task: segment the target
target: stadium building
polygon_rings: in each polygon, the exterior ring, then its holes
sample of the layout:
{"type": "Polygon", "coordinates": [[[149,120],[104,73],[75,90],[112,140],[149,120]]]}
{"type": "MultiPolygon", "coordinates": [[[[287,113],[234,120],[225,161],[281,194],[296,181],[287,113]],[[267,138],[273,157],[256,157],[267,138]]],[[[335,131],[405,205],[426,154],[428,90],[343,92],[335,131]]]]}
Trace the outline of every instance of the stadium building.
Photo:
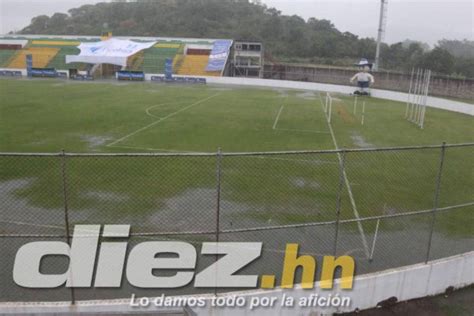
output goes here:
{"type": "Polygon", "coordinates": [[[123,71],[142,72],[146,74],[164,74],[167,60],[172,62],[172,74],[187,76],[250,76],[261,77],[263,73],[263,44],[256,42],[235,42],[231,40],[147,37],[111,37],[111,33],[101,37],[87,36],[9,36],[0,38],[0,68],[5,69],[19,70],[27,68],[27,55],[31,56],[32,68],[49,69],[66,73],[70,76],[80,72],[84,72],[93,77],[100,78],[114,77],[116,72],[123,71]],[[98,43],[104,43],[103,47],[93,53],[81,51],[81,45],[92,47],[98,43]],[[123,51],[133,44],[149,44],[127,52],[123,51]],[[117,52],[127,61],[118,63],[113,61],[117,52]],[[88,53],[89,58],[80,58],[88,53]]]}

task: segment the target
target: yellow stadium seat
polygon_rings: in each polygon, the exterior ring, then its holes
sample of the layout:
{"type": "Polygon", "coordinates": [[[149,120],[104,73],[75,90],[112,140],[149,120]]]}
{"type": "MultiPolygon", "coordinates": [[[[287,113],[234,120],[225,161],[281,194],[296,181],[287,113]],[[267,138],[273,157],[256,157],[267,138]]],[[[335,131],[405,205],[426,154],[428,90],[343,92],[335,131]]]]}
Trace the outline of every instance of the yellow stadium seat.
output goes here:
{"type": "Polygon", "coordinates": [[[178,49],[180,48],[182,44],[178,43],[159,43],[154,46],[154,47],[159,48],[169,48],[178,49]]]}
{"type": "Polygon", "coordinates": [[[38,68],[45,68],[54,57],[56,56],[60,49],[56,48],[36,47],[31,47],[26,49],[21,50],[14,56],[12,60],[7,67],[9,68],[22,69],[26,68],[26,55],[31,54],[33,57],[33,67],[38,68]]]}
{"type": "Polygon", "coordinates": [[[220,76],[220,72],[207,72],[206,69],[209,60],[209,56],[203,55],[186,55],[182,61],[181,65],[177,71],[177,75],[183,75],[206,76],[220,76]]]}
{"type": "Polygon", "coordinates": [[[37,40],[33,40],[32,43],[32,45],[36,45],[53,46],[77,46],[81,44],[80,42],[76,41],[51,41],[37,40]]]}
{"type": "Polygon", "coordinates": [[[174,57],[173,62],[173,69],[175,69],[175,70],[180,68],[184,60],[185,55],[181,54],[178,54],[174,57]]]}

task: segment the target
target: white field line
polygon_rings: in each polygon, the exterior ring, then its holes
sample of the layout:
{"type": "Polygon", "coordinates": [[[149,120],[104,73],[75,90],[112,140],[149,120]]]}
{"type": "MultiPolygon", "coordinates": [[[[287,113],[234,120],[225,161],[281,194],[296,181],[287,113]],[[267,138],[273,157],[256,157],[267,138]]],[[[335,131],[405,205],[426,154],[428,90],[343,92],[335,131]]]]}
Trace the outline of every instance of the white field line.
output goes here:
{"type": "Polygon", "coordinates": [[[121,142],[126,139],[139,133],[168,119],[192,107],[200,104],[220,95],[220,93],[216,94],[196,102],[183,108],[164,117],[159,119],[156,121],[137,130],[105,146],[107,147],[111,147],[121,142]]]}
{"type": "Polygon", "coordinates": [[[380,224],[380,219],[377,220],[377,221],[375,233],[373,238],[372,249],[371,251],[369,260],[373,260],[377,238],[380,224]]]}
{"type": "Polygon", "coordinates": [[[273,130],[287,131],[292,132],[308,133],[323,134],[329,134],[329,132],[325,131],[314,130],[298,129],[297,129],[277,128],[278,123],[285,106],[285,104],[283,104],[280,108],[273,125],[273,130]]]}
{"type": "Polygon", "coordinates": [[[158,104],[150,107],[145,110],[147,111],[145,111],[147,115],[154,118],[161,119],[161,117],[151,114],[149,111],[154,108],[161,106],[175,104],[184,104],[184,102],[168,102],[166,103],[158,104]]]}
{"type": "Polygon", "coordinates": [[[282,112],[284,108],[284,105],[282,105],[280,109],[274,122],[273,129],[274,130],[276,130],[277,125],[282,112]]]}
{"type": "Polygon", "coordinates": [[[274,130],[288,131],[293,132],[307,133],[324,134],[330,134],[329,132],[325,131],[312,130],[296,129],[288,129],[278,128],[274,128],[274,130]]]}
{"type": "MultiPolygon", "coordinates": [[[[360,232],[362,241],[365,251],[368,260],[370,257],[370,253],[368,245],[366,238],[360,218],[352,191],[350,183],[348,179],[347,174],[345,168],[342,171],[344,180],[349,196],[349,197],[354,214],[357,220],[358,228],[360,232]]],[[[331,125],[328,120],[328,125],[333,142],[336,150],[340,150],[333,130],[331,125]]],[[[324,104],[321,95],[319,94],[321,105],[324,110],[324,104]]],[[[342,163],[342,158],[340,153],[338,153],[338,158],[341,165],[342,163]]]]}

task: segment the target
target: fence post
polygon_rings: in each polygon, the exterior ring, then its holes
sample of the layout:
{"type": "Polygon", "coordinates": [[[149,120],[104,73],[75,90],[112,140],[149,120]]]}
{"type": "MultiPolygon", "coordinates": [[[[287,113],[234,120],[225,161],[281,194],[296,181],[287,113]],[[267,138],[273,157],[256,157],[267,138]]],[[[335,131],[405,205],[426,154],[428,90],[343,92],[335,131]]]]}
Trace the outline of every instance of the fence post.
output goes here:
{"type": "MultiPolygon", "coordinates": [[[[69,227],[69,216],[68,197],[67,184],[66,161],[66,155],[64,150],[62,150],[61,161],[62,188],[63,193],[64,211],[64,217],[66,237],[66,241],[69,246],[71,246],[71,238],[69,227]]],[[[72,287],[70,288],[71,292],[71,304],[74,305],[75,303],[75,297],[74,288],[72,287]]]]}
{"type": "Polygon", "coordinates": [[[333,254],[336,258],[337,254],[337,248],[339,229],[340,216],[342,201],[342,195],[344,183],[344,173],[346,157],[346,151],[347,150],[343,149],[341,154],[340,161],[340,166],[339,183],[336,204],[336,216],[335,231],[335,235],[333,249],[333,254]]]}
{"type": "Polygon", "coordinates": [[[434,203],[432,213],[430,232],[428,243],[425,263],[428,263],[430,258],[431,253],[432,241],[434,232],[434,228],[436,220],[436,213],[439,206],[439,198],[441,186],[441,179],[444,163],[446,148],[446,144],[444,141],[441,148],[439,168],[437,177],[436,182],[436,187],[434,197],[434,203]]]}
{"type": "Polygon", "coordinates": [[[217,152],[216,159],[216,186],[217,184],[216,191],[216,242],[219,242],[220,222],[220,215],[221,193],[221,171],[222,155],[220,147],[217,152]]]}
{"type": "MultiPolygon", "coordinates": [[[[221,196],[221,188],[222,154],[221,149],[219,146],[216,156],[216,211],[216,243],[218,243],[220,238],[220,218],[221,196]]],[[[217,287],[216,285],[214,294],[217,296],[217,287]]],[[[220,260],[219,259],[219,255],[216,255],[216,261],[220,260]]]]}

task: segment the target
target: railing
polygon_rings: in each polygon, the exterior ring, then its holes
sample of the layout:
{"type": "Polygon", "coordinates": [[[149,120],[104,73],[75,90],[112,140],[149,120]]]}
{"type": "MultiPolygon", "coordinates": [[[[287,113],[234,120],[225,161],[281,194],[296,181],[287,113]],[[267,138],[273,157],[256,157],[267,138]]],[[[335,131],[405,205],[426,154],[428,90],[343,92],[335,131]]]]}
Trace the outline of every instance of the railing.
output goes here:
{"type": "MultiPolygon", "coordinates": [[[[146,290],[134,288],[125,281],[120,289],[57,289],[34,291],[19,287],[13,282],[12,273],[16,251],[25,243],[41,240],[70,242],[76,224],[126,225],[132,226],[128,251],[137,243],[147,241],[180,240],[199,246],[204,241],[236,242],[257,241],[265,245],[260,259],[238,273],[245,274],[274,274],[280,276],[286,244],[297,243],[300,247],[300,254],[308,254],[319,258],[325,255],[352,255],[357,261],[357,275],[425,262],[474,250],[474,171],[474,144],[443,145],[429,146],[313,151],[235,153],[117,154],[74,154],[70,153],[44,154],[0,153],[0,240],[3,257],[1,270],[0,302],[19,301],[59,301],[122,298],[132,295],[191,294],[206,293],[210,290],[188,287],[172,290],[146,290]]],[[[48,258],[43,264],[47,274],[67,270],[67,261],[62,258],[48,258]]],[[[198,261],[198,272],[216,259],[212,256],[198,261]]]]}

